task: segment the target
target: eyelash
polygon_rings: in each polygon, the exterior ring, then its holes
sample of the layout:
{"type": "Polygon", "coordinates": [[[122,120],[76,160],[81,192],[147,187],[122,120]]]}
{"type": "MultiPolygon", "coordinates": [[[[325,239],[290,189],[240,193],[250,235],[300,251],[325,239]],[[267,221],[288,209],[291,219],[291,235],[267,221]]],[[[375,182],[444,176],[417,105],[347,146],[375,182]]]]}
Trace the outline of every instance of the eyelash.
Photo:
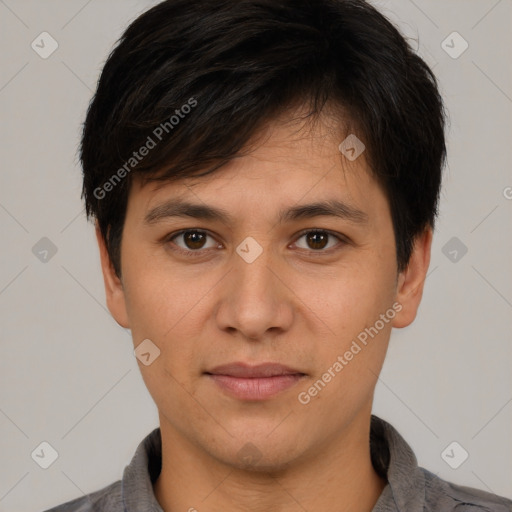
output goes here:
{"type": "MultiPolygon", "coordinates": [[[[184,256],[197,257],[204,256],[205,252],[214,248],[204,249],[200,249],[193,251],[184,249],[176,245],[172,240],[188,232],[200,233],[214,238],[216,238],[205,230],[189,228],[171,234],[164,238],[164,243],[170,243],[174,245],[171,250],[179,253],[184,256]]],[[[299,233],[295,241],[297,241],[304,236],[310,233],[315,233],[326,234],[331,237],[336,238],[341,244],[341,246],[345,245],[349,242],[342,237],[328,230],[322,229],[308,229],[299,233]]],[[[339,245],[325,250],[321,249],[317,250],[310,249],[309,252],[315,255],[331,254],[332,252],[340,249],[339,245]]],[[[306,251],[308,249],[300,249],[306,251]]]]}

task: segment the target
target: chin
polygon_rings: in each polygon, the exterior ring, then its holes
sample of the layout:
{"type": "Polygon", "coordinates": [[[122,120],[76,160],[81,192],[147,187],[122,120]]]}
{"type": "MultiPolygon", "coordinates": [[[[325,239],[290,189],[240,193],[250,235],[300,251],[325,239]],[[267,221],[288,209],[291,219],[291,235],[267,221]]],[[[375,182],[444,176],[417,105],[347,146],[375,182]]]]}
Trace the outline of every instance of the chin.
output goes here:
{"type": "Polygon", "coordinates": [[[210,453],[225,464],[237,469],[254,473],[279,473],[285,470],[296,462],[303,454],[296,442],[296,437],[291,433],[284,431],[281,436],[273,436],[273,439],[269,439],[268,434],[271,430],[266,430],[264,434],[250,436],[246,431],[244,435],[234,439],[226,440],[226,444],[221,447],[222,453],[213,453],[213,449],[210,453]]]}

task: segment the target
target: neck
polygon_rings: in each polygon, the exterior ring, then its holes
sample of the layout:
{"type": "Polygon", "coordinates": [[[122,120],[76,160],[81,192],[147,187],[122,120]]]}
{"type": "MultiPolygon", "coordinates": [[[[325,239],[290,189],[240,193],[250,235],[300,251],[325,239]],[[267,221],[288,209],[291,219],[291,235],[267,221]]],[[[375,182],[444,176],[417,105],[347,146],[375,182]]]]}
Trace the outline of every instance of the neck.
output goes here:
{"type": "Polygon", "coordinates": [[[341,512],[371,512],[386,483],[375,471],[371,463],[369,437],[370,414],[355,420],[335,439],[327,439],[322,447],[316,447],[314,455],[306,458],[283,469],[262,472],[242,470],[222,463],[191,444],[170,425],[161,419],[160,424],[162,439],[162,470],[154,486],[155,496],[165,512],[186,511],[211,512],[220,510],[262,512],[303,512],[307,510],[335,510],[341,512]]]}

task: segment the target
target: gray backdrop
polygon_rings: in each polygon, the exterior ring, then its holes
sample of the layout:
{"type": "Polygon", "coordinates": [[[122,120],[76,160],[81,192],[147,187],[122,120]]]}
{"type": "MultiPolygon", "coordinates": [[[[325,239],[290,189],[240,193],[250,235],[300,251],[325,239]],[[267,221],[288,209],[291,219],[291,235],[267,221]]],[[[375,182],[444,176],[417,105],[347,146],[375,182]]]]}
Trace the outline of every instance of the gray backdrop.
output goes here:
{"type": "MultiPolygon", "coordinates": [[[[0,216],[2,239],[0,276],[1,340],[0,375],[0,511],[36,512],[104,486],[120,478],[139,441],[158,424],[156,409],[140,377],[129,333],[116,324],[107,311],[93,226],[86,223],[80,198],[81,173],[76,154],[81,124],[103,62],[127,23],[156,2],[140,0],[0,0],[0,97],[1,129],[0,216]]],[[[413,42],[438,76],[450,115],[449,150],[438,228],[434,239],[432,261],[418,318],[411,327],[393,331],[390,350],[376,392],[375,413],[392,422],[414,448],[421,465],[451,481],[488,490],[512,498],[512,346],[511,342],[512,294],[512,213],[511,136],[512,82],[510,61],[512,0],[395,0],[375,2],[413,42]]]]}

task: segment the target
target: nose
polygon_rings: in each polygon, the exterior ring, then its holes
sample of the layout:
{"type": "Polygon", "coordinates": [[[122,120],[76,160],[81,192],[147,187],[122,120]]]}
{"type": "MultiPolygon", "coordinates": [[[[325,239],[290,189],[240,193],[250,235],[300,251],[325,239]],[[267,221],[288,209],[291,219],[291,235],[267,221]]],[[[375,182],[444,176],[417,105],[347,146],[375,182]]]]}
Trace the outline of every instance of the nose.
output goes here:
{"type": "Polygon", "coordinates": [[[268,248],[258,244],[260,248],[257,252],[262,251],[254,260],[250,257],[245,256],[256,248],[252,246],[239,247],[240,252],[234,252],[232,269],[225,278],[222,292],[216,312],[216,318],[219,328],[233,334],[237,333],[242,338],[255,341],[267,339],[272,332],[272,337],[289,329],[293,320],[293,294],[289,286],[286,286],[286,277],[284,268],[268,248]],[[245,254],[242,250],[250,248],[245,254]]]}

